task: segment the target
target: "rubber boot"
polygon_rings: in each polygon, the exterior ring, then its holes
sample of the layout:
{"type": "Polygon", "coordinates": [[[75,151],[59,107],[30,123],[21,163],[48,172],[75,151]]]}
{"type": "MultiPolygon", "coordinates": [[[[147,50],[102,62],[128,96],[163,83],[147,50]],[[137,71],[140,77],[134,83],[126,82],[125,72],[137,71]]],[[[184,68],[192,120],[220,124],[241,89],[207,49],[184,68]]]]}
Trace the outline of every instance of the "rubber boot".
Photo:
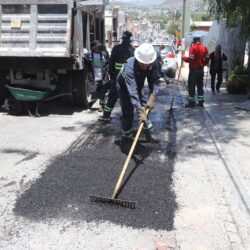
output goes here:
{"type": "Polygon", "coordinates": [[[152,133],[153,129],[153,125],[149,119],[148,118],[147,122],[144,123],[143,130],[145,136],[147,141],[149,141],[153,140],[152,133]]]}
{"type": "Polygon", "coordinates": [[[136,135],[136,131],[137,132],[134,128],[131,129],[126,131],[122,131],[122,141],[132,141],[136,135]]]}
{"type": "Polygon", "coordinates": [[[170,83],[169,78],[165,76],[164,79],[167,85],[170,83]]]}
{"type": "Polygon", "coordinates": [[[100,121],[109,122],[111,121],[111,116],[110,118],[111,112],[108,112],[104,111],[102,116],[99,116],[98,120],[100,121]]]}
{"type": "Polygon", "coordinates": [[[185,105],[186,108],[191,108],[195,107],[195,102],[190,100],[189,100],[188,104],[185,105]]]}
{"type": "Polygon", "coordinates": [[[100,107],[99,105],[98,113],[99,112],[103,113],[104,112],[105,102],[106,101],[100,100],[99,103],[100,107]]]}
{"type": "Polygon", "coordinates": [[[103,114],[102,116],[99,116],[98,120],[108,122],[112,121],[111,120],[111,116],[110,118],[112,109],[108,107],[105,105],[103,111],[104,109],[103,114]]]}
{"type": "Polygon", "coordinates": [[[199,108],[200,107],[204,107],[204,101],[202,100],[201,99],[198,103],[199,108]]]}

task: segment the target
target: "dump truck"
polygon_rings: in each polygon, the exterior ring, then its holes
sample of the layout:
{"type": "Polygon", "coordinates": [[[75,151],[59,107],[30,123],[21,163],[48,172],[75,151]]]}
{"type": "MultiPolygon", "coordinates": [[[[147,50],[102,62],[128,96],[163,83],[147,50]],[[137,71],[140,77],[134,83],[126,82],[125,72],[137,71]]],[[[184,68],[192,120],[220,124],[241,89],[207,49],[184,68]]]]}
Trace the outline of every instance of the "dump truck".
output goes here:
{"type": "Polygon", "coordinates": [[[93,40],[98,40],[105,44],[104,18],[105,4],[105,0],[93,1],[65,0],[0,0],[0,104],[2,104],[7,100],[12,99],[11,105],[17,102],[39,101],[47,98],[60,97],[66,104],[82,107],[88,107],[88,103],[90,98],[92,81],[90,79],[90,64],[87,55],[90,50],[90,45],[93,40]]]}

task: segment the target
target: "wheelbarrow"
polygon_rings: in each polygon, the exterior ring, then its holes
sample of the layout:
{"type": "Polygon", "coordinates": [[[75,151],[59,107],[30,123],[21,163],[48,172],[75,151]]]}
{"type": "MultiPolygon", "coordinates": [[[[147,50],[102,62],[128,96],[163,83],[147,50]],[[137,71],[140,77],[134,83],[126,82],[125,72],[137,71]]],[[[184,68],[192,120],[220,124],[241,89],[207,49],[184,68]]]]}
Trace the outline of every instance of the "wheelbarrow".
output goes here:
{"type": "MultiPolygon", "coordinates": [[[[68,95],[72,95],[72,93],[62,93],[54,95],[52,91],[48,90],[35,90],[24,88],[22,88],[14,86],[6,85],[6,86],[15,100],[12,104],[9,104],[9,106],[14,105],[18,106],[18,102],[20,104],[17,108],[19,114],[22,109],[23,103],[26,108],[30,116],[34,116],[31,113],[27,104],[29,102],[34,102],[36,103],[35,112],[35,116],[40,116],[38,112],[39,106],[41,102],[50,100],[55,99],[59,97],[68,95]]],[[[6,108],[10,111],[10,107],[6,108]]]]}

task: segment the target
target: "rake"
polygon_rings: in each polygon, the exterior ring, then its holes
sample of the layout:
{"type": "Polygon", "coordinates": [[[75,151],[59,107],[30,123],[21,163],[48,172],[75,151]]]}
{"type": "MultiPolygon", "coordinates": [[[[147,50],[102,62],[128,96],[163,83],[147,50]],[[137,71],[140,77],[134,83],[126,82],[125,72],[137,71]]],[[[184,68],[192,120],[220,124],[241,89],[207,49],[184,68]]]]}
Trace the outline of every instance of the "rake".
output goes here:
{"type": "Polygon", "coordinates": [[[176,92],[178,84],[180,81],[181,74],[181,70],[183,66],[183,61],[182,57],[184,56],[186,49],[186,45],[183,51],[182,50],[181,58],[181,62],[180,67],[178,73],[178,77],[176,81],[175,79],[175,83],[176,83],[174,88],[172,102],[171,100],[170,109],[168,110],[172,111],[173,110],[173,106],[176,96],[176,92]]]}
{"type": "MultiPolygon", "coordinates": [[[[136,202],[118,199],[117,200],[117,195],[120,189],[123,179],[129,163],[140,135],[143,128],[144,123],[141,123],[136,134],[135,138],[131,147],[128,155],[119,177],[112,195],[111,198],[107,197],[105,197],[90,195],[90,198],[92,202],[97,202],[104,203],[112,205],[118,205],[127,208],[135,209],[135,203],[136,202]]],[[[148,107],[146,110],[146,116],[148,115],[149,111],[148,107]]]]}

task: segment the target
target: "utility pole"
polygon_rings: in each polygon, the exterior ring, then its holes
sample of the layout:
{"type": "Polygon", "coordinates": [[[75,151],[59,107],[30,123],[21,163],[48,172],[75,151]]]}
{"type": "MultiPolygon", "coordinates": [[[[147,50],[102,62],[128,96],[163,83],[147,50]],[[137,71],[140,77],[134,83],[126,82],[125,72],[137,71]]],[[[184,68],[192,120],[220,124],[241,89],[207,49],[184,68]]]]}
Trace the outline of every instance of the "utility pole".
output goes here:
{"type": "Polygon", "coordinates": [[[186,17],[185,16],[186,12],[185,14],[186,10],[186,0],[183,0],[183,8],[182,23],[182,32],[181,37],[184,38],[185,34],[185,19],[186,17]]]}

